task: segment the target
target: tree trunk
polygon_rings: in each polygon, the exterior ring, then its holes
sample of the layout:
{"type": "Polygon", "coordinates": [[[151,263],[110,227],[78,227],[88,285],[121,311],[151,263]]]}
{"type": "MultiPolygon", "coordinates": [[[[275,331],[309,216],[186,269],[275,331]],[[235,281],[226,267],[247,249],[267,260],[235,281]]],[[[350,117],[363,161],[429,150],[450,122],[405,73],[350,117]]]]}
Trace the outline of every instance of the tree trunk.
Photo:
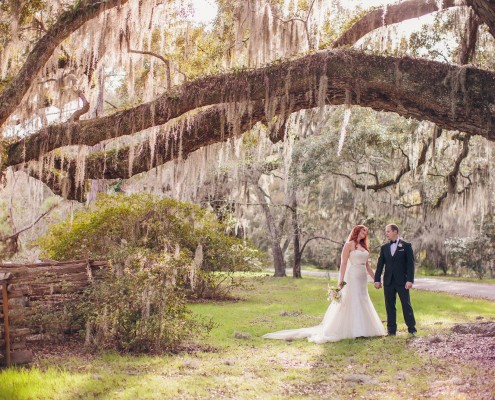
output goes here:
{"type": "Polygon", "coordinates": [[[448,274],[447,273],[447,262],[446,258],[445,249],[442,249],[443,246],[436,243],[425,243],[424,249],[425,251],[425,258],[433,264],[436,270],[440,269],[444,275],[448,274]]]}
{"type": "Polygon", "coordinates": [[[292,227],[293,235],[293,255],[294,259],[293,270],[293,278],[302,278],[301,271],[301,263],[302,253],[300,247],[300,231],[298,218],[297,207],[297,195],[295,190],[291,187],[289,197],[290,202],[291,218],[292,227]]]}
{"type": "Polygon", "coordinates": [[[477,16],[472,9],[470,9],[463,35],[462,34],[460,45],[460,50],[458,58],[458,64],[465,65],[469,63],[473,60],[475,52],[477,39],[478,36],[479,20],[477,16]]]}
{"type": "Polygon", "coordinates": [[[280,244],[281,242],[281,235],[269,206],[266,201],[265,195],[263,191],[259,185],[257,181],[253,185],[260,204],[262,208],[265,215],[267,225],[270,236],[273,260],[274,264],[274,277],[285,277],[286,275],[285,269],[286,265],[283,255],[282,249],[280,244]]]}
{"type": "Polygon", "coordinates": [[[273,239],[272,240],[272,252],[275,272],[274,273],[274,277],[283,277],[287,276],[285,271],[286,265],[280,244],[280,243],[273,239]]]}
{"type": "Polygon", "coordinates": [[[483,22],[488,26],[491,35],[495,37],[495,2],[492,0],[465,0],[473,9],[477,15],[481,20],[483,22]]]}

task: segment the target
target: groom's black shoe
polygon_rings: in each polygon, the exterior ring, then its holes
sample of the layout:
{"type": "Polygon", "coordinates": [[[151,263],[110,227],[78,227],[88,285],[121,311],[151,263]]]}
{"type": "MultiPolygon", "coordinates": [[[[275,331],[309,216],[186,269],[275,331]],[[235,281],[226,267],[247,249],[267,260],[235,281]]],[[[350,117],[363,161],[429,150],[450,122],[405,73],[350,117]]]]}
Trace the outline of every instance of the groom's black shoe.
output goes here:
{"type": "Polygon", "coordinates": [[[394,332],[389,332],[388,331],[387,336],[396,336],[396,333],[394,332]]]}
{"type": "Polygon", "coordinates": [[[417,333],[417,331],[412,331],[408,333],[410,334],[409,335],[412,337],[416,337],[417,333]]]}

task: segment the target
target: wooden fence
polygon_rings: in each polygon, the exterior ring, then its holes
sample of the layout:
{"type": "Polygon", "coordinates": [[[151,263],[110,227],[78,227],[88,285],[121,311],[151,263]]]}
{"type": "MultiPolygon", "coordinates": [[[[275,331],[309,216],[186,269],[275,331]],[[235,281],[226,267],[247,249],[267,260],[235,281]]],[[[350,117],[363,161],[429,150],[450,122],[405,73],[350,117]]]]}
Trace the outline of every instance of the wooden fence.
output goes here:
{"type": "Polygon", "coordinates": [[[43,334],[43,328],[35,317],[49,314],[61,309],[67,301],[77,299],[85,288],[100,276],[99,272],[109,265],[107,261],[78,260],[63,262],[50,261],[31,264],[0,264],[0,282],[2,289],[0,308],[0,363],[9,367],[11,363],[18,364],[31,363],[33,356],[33,349],[40,340],[47,340],[47,336],[43,334]]]}

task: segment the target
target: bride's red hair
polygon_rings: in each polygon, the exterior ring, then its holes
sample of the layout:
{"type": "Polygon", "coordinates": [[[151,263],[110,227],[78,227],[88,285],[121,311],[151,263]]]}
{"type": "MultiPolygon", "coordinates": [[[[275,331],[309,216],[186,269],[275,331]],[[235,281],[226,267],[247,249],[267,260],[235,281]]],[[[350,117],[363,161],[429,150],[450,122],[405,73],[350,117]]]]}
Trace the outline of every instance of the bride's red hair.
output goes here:
{"type": "MultiPolygon", "coordinates": [[[[362,225],[356,225],[352,230],[348,238],[348,241],[353,241],[355,244],[355,248],[357,248],[358,240],[358,236],[360,232],[362,229],[366,229],[367,232],[368,230],[367,226],[362,225]]],[[[368,251],[369,251],[369,241],[368,232],[363,240],[362,238],[359,243],[362,247],[368,251]]]]}

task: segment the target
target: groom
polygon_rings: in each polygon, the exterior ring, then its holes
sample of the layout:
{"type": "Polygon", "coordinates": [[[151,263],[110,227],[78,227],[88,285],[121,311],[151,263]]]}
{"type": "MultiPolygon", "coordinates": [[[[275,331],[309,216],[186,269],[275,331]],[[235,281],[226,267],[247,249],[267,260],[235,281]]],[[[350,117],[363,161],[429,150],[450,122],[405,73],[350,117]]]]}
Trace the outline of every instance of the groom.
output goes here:
{"type": "Polygon", "coordinates": [[[416,334],[415,321],[413,310],[411,304],[409,290],[412,288],[414,280],[414,257],[411,244],[406,242],[399,238],[399,229],[397,225],[393,224],[386,225],[385,234],[389,242],[381,247],[380,255],[378,261],[374,279],[374,284],[376,289],[382,288],[381,279],[382,272],[385,265],[385,271],[383,280],[386,310],[387,314],[387,323],[388,335],[396,335],[397,328],[396,317],[396,297],[398,293],[402,305],[403,315],[409,332],[413,337],[416,334]]]}

